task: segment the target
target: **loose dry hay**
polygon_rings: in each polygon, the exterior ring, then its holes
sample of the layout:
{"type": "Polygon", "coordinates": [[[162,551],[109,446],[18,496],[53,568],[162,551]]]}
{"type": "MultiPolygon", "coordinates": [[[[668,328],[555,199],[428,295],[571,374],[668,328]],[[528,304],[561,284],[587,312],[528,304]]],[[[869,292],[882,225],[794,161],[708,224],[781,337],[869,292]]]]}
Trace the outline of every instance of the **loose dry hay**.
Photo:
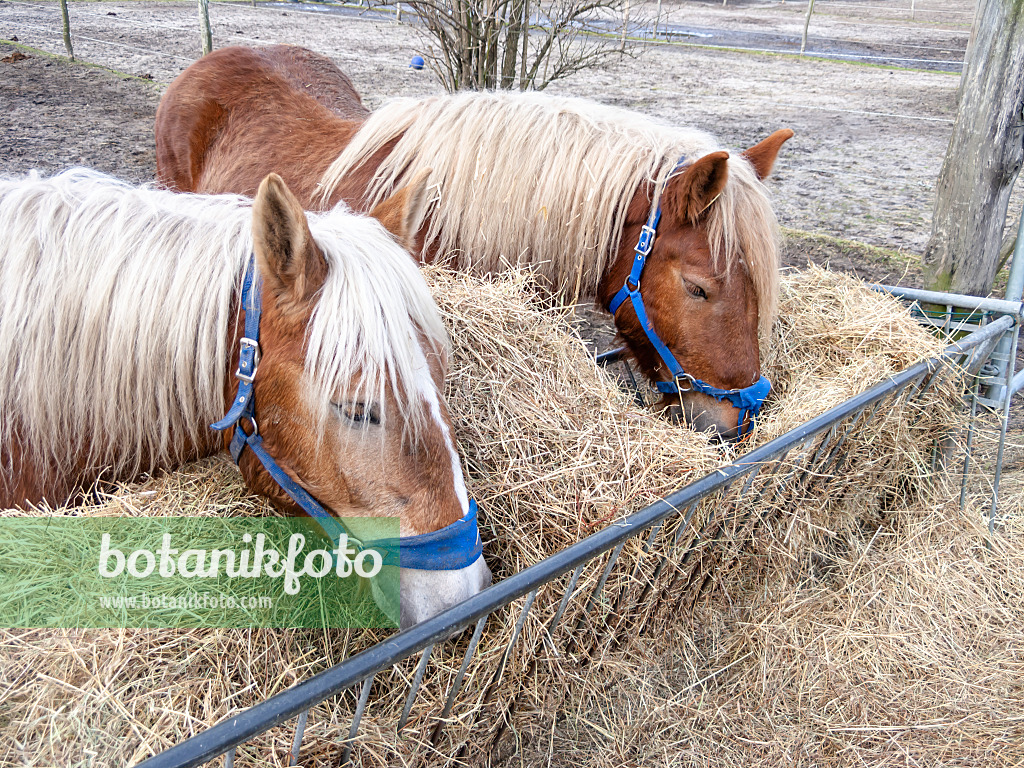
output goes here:
{"type": "MultiPolygon", "coordinates": [[[[778,393],[743,448],[716,446],[705,437],[637,408],[592,361],[563,311],[539,306],[527,275],[514,274],[485,281],[428,269],[427,274],[453,334],[455,351],[449,397],[473,495],[480,501],[486,555],[497,580],[506,577],[694,479],[941,348],[894,300],[870,293],[854,280],[814,269],[786,278],[780,321],[764,366],[778,393]]],[[[606,620],[615,626],[617,639],[671,627],[718,568],[729,566],[752,537],[796,553],[821,546],[879,516],[883,506],[915,498],[928,487],[932,437],[963,423],[954,386],[945,383],[928,394],[925,407],[888,407],[849,436],[846,463],[839,477],[800,475],[776,495],[795,455],[762,471],[744,505],[728,500],[698,506],[691,528],[701,536],[685,559],[678,548],[647,595],[643,589],[681,523],[672,520],[658,535],[651,556],[641,557],[642,542],[628,542],[593,612],[585,612],[586,599],[601,575],[604,558],[586,568],[556,636],[557,654],[543,644],[544,627],[556,609],[565,579],[542,589],[500,681],[485,704],[481,701],[518,617],[522,600],[490,618],[459,701],[435,753],[426,745],[468,640],[468,634],[435,650],[409,725],[397,741],[394,730],[415,660],[380,674],[355,749],[361,765],[402,765],[425,755],[431,765],[469,741],[465,759],[473,761],[507,718],[511,702],[529,712],[568,676],[586,688],[586,668],[606,620]],[[544,660],[531,665],[535,650],[544,660]]],[[[348,656],[383,636],[373,631],[25,631],[0,633],[0,727],[5,734],[0,759],[26,765],[76,764],[95,752],[95,765],[126,763],[157,751],[348,656]]],[[[266,514],[268,505],[247,495],[227,461],[219,457],[105,496],[95,505],[64,512],[76,514],[266,514]]],[[[303,753],[306,766],[334,761],[354,703],[350,693],[311,712],[303,753]]],[[[281,760],[290,742],[290,729],[276,729],[239,750],[238,762],[281,760]]]]}
{"type": "Polygon", "coordinates": [[[1024,538],[1003,532],[986,546],[986,529],[978,523],[986,507],[972,502],[964,514],[954,502],[917,506],[892,513],[880,525],[846,536],[841,556],[793,567],[790,551],[764,551],[742,558],[722,589],[658,640],[642,638],[608,653],[588,671],[586,685],[548,687],[549,700],[516,719],[527,765],[550,764],[597,768],[636,764],[670,766],[1020,766],[1024,755],[1024,538]]]}

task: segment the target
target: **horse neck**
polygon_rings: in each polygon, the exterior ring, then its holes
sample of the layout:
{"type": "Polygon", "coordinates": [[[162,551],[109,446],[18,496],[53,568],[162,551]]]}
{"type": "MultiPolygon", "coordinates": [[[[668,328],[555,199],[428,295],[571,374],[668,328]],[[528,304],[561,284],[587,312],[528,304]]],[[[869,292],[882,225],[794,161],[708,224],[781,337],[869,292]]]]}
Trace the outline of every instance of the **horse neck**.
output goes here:
{"type": "MultiPolygon", "coordinates": [[[[368,213],[372,208],[368,193],[370,185],[377,171],[392,152],[400,139],[400,134],[350,172],[344,178],[333,190],[326,207],[328,209],[343,201],[357,212],[368,213]]],[[[345,120],[337,117],[335,124],[337,130],[335,143],[330,145],[330,157],[317,175],[308,177],[314,182],[314,187],[318,190],[320,181],[330,165],[351,141],[363,124],[363,120],[345,120]]],[[[430,219],[425,219],[418,238],[416,252],[422,255],[422,236],[430,219]]],[[[433,259],[423,259],[429,261],[433,259]]]]}
{"type": "MultiPolygon", "coordinates": [[[[201,191],[219,193],[245,190],[245,194],[253,196],[268,167],[278,172],[306,210],[326,210],[343,201],[356,208],[361,193],[350,185],[337,191],[325,207],[319,197],[319,181],[342,147],[349,143],[361,124],[359,120],[348,120],[337,116],[315,102],[299,102],[309,110],[285,110],[273,119],[273,127],[263,131],[256,127],[233,132],[237,145],[226,151],[237,153],[240,162],[226,164],[222,172],[215,163],[210,163],[200,186],[201,191]]],[[[267,122],[263,116],[257,116],[254,121],[267,122]]]]}
{"type": "Polygon", "coordinates": [[[622,229],[622,236],[617,246],[611,246],[614,250],[606,260],[605,268],[599,281],[595,299],[602,308],[606,308],[614,296],[624,284],[632,266],[635,255],[635,247],[640,228],[649,216],[651,204],[651,192],[642,184],[635,192],[626,210],[625,217],[626,221],[622,229]]]}
{"type": "Polygon", "coordinates": [[[301,122],[302,118],[294,118],[296,134],[302,136],[302,141],[292,148],[293,158],[282,158],[273,165],[268,165],[264,157],[260,162],[261,168],[295,168],[292,172],[284,175],[284,180],[306,210],[328,210],[343,201],[355,210],[365,210],[361,205],[366,186],[369,182],[369,174],[361,188],[357,179],[346,180],[346,184],[335,191],[326,205],[319,199],[320,180],[341,149],[349,143],[361,125],[361,121],[341,118],[325,109],[326,115],[318,115],[316,120],[301,122]]]}

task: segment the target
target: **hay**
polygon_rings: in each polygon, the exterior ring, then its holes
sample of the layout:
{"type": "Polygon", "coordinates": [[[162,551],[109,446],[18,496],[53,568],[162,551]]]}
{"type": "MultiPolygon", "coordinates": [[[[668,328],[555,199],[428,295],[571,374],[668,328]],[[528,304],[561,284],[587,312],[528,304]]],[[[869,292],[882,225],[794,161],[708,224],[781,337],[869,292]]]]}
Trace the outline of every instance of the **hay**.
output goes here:
{"type": "Polygon", "coordinates": [[[796,568],[787,553],[775,551],[744,558],[742,575],[690,617],[683,617],[670,636],[633,642],[591,667],[587,687],[551,687],[548,701],[516,723],[528,748],[524,763],[564,765],[569,757],[578,768],[600,768],[630,764],[730,766],[873,766],[914,765],[1017,766],[1024,758],[1024,537],[1005,533],[986,546],[985,528],[978,524],[985,505],[969,504],[965,514],[955,504],[918,506],[893,512],[881,525],[847,537],[841,557],[796,568]]]}
{"type": "MultiPolygon", "coordinates": [[[[471,491],[480,502],[485,551],[496,578],[506,577],[812,417],[941,347],[894,300],[868,292],[855,280],[814,269],[784,279],[780,317],[764,368],[778,389],[752,436],[741,448],[716,446],[705,436],[670,424],[633,404],[609,375],[594,366],[565,310],[540,305],[527,274],[513,273],[485,281],[430,268],[426,273],[453,335],[455,355],[448,393],[471,491]]],[[[449,761],[464,742],[474,755],[504,720],[514,699],[527,711],[544,708],[544,697],[591,662],[597,630],[607,621],[617,625],[618,635],[666,630],[712,578],[734,573],[743,545],[754,539],[764,548],[774,542],[790,553],[820,549],[899,502],[915,500],[929,489],[931,437],[963,421],[955,388],[939,385],[927,396],[926,407],[890,408],[850,435],[847,466],[839,477],[808,477],[782,495],[744,506],[731,499],[699,506],[691,529],[701,534],[693,555],[682,559],[678,549],[647,599],[636,605],[658,559],[642,556],[640,542],[628,542],[595,611],[585,612],[585,598],[601,576],[602,558],[585,569],[555,641],[563,656],[547,651],[544,626],[556,609],[565,580],[542,589],[501,680],[485,704],[490,676],[510,637],[523,600],[492,616],[464,683],[464,693],[435,754],[426,744],[469,639],[465,635],[436,649],[408,727],[399,740],[393,732],[413,669],[412,660],[378,676],[355,752],[361,765],[399,765],[426,754],[429,762],[449,761]],[[533,665],[533,651],[540,651],[546,660],[533,665]]],[[[0,759],[30,766],[79,762],[84,746],[99,765],[131,763],[349,656],[383,636],[375,631],[119,631],[0,632],[0,759]]],[[[268,514],[268,505],[247,495],[233,467],[216,457],[140,485],[122,487],[66,514],[268,514]]],[[[304,744],[305,765],[322,765],[334,760],[355,702],[352,691],[312,710],[304,744]]],[[[238,763],[282,758],[290,742],[290,730],[278,728],[239,750],[238,763]]],[[[760,473],[756,491],[768,494],[789,469],[785,461],[760,473]]],[[[662,553],[680,523],[674,520],[661,531],[652,551],[662,553]]]]}

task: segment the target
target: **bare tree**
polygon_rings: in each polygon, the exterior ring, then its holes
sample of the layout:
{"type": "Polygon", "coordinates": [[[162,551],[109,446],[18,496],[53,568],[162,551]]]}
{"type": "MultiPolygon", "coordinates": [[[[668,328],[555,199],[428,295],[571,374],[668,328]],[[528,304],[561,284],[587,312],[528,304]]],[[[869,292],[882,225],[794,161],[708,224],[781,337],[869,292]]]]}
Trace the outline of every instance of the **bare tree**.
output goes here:
{"type": "Polygon", "coordinates": [[[800,54],[802,57],[805,53],[809,27],[814,5],[814,0],[810,0],[805,17],[805,22],[801,39],[800,54]]]}
{"type": "Polygon", "coordinates": [[[990,290],[1000,262],[1004,224],[1010,193],[1024,157],[1024,3],[1019,0],[980,0],[968,45],[958,96],[958,109],[936,192],[932,231],[923,259],[927,288],[984,296],[990,290]]]}
{"type": "Polygon", "coordinates": [[[406,18],[410,23],[423,25],[430,41],[427,58],[449,92],[464,89],[542,89],[553,81],[632,51],[632,45],[615,45],[616,31],[622,26],[624,44],[628,18],[625,14],[628,0],[403,0],[407,10],[406,18]]]}

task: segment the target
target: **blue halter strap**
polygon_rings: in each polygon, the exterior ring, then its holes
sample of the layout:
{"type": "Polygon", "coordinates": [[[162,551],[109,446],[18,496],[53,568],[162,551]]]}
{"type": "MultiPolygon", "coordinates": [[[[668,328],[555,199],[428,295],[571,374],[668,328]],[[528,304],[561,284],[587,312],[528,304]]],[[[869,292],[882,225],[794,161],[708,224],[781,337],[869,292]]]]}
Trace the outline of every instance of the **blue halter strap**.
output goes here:
{"type": "Polygon", "coordinates": [[[254,382],[260,359],[259,330],[261,311],[260,281],[254,263],[250,260],[242,284],[242,306],[245,318],[243,336],[240,340],[239,364],[235,375],[239,382],[237,395],[225,416],[210,427],[216,430],[235,429],[229,448],[236,465],[247,446],[271,476],[292,500],[311,516],[336,547],[344,534],[350,546],[360,549],[374,549],[380,553],[385,565],[427,570],[457,570],[469,566],[482,555],[482,546],[477,523],[477,506],[475,500],[470,500],[468,514],[454,523],[431,533],[407,537],[360,541],[352,535],[339,519],[333,516],[283,470],[266,450],[255,419],[254,382]],[[248,435],[241,427],[241,421],[248,421],[252,428],[248,435]]]}
{"type": "MultiPolygon", "coordinates": [[[[739,410],[738,429],[741,436],[750,429],[771,389],[770,381],[762,375],[753,385],[740,389],[723,389],[715,387],[686,373],[672,353],[657,334],[648,316],[640,290],[641,276],[648,256],[652,251],[661,214],[660,194],[653,201],[651,214],[642,229],[636,247],[631,270],[623,286],[609,303],[609,310],[613,316],[628,298],[648,339],[671,374],[673,380],[655,382],[656,390],[664,394],[671,394],[689,391],[696,391],[721,401],[727,400],[739,410]],[[749,426],[745,430],[744,423],[749,415],[751,420],[749,426]]],[[[685,165],[685,158],[678,162],[672,173],[679,171],[685,165]]]]}

